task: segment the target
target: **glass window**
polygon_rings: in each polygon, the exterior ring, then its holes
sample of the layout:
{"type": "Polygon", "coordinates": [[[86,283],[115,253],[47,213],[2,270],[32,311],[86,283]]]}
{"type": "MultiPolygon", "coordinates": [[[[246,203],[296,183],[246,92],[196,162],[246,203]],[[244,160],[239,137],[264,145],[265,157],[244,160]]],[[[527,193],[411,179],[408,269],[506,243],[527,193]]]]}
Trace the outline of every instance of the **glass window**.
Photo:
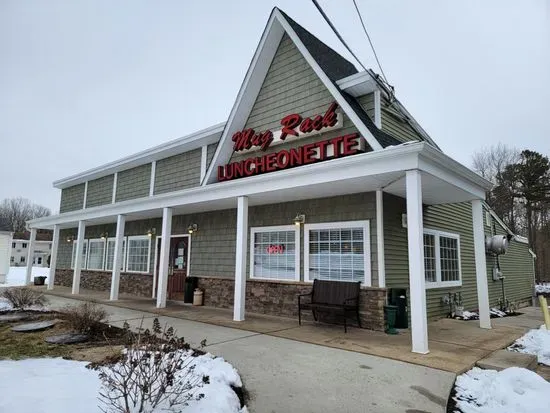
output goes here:
{"type": "MultiPolygon", "coordinates": [[[[106,250],[105,269],[109,271],[113,269],[114,256],[115,246],[115,238],[109,238],[107,242],[106,250]]],[[[126,239],[124,238],[122,242],[122,253],[121,270],[123,270],[125,265],[126,257],[126,239]]]]}
{"type": "Polygon", "coordinates": [[[20,262],[23,263],[25,262],[25,257],[23,256],[20,257],[20,262]]]}
{"type": "Polygon", "coordinates": [[[441,272],[441,282],[450,281],[458,281],[460,277],[458,251],[458,239],[442,236],[440,236],[440,250],[441,272]]]}
{"type": "Polygon", "coordinates": [[[444,287],[461,285],[460,252],[460,241],[458,235],[445,233],[433,230],[425,230],[424,235],[424,249],[425,279],[428,287],[444,287]]]}
{"type": "MultiPolygon", "coordinates": [[[[82,253],[81,269],[85,269],[86,267],[87,250],[88,244],[88,240],[84,240],[83,244],[82,253]]],[[[76,239],[73,243],[73,247],[71,263],[71,268],[74,268],[76,253],[77,243],[76,239]]]]}
{"type": "Polygon", "coordinates": [[[22,248],[27,248],[27,243],[22,243],[22,248]]]}
{"type": "Polygon", "coordinates": [[[251,228],[251,264],[250,273],[252,278],[274,279],[281,280],[299,280],[299,228],[294,225],[275,227],[251,228]]]}
{"type": "Polygon", "coordinates": [[[368,282],[365,272],[370,266],[370,256],[368,246],[369,238],[368,233],[369,229],[367,221],[362,222],[348,222],[325,224],[313,224],[305,226],[306,236],[306,253],[307,257],[306,280],[318,279],[344,281],[360,281],[364,283],[368,282]]]}
{"type": "Polygon", "coordinates": [[[146,236],[136,236],[134,237],[128,237],[127,260],[127,271],[132,272],[149,272],[150,244],[150,238],[146,236]]]}
{"type": "Polygon", "coordinates": [[[103,270],[104,257],[105,245],[105,241],[101,239],[93,239],[89,240],[89,244],[88,259],[87,268],[93,270],[103,270]]]}
{"type": "Polygon", "coordinates": [[[435,236],[431,234],[424,234],[424,254],[425,272],[425,276],[426,282],[437,282],[436,259],[435,236]]]}

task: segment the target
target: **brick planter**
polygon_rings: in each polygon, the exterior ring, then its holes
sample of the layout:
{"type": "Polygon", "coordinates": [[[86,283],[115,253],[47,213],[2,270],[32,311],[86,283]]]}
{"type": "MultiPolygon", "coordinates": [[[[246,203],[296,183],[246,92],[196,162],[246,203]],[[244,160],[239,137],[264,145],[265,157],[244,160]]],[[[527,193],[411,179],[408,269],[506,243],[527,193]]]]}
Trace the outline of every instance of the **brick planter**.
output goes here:
{"type": "MultiPolygon", "coordinates": [[[[271,315],[298,318],[297,305],[297,295],[310,292],[312,288],[312,283],[256,280],[248,279],[246,285],[246,309],[251,312],[271,315]]],[[[384,331],[384,308],[386,296],[386,288],[381,288],[366,287],[361,289],[360,304],[360,315],[363,328],[384,331]]],[[[199,288],[204,289],[204,305],[223,308],[233,308],[234,292],[234,279],[211,277],[199,277],[199,288]]]]}
{"type": "MultiPolygon", "coordinates": [[[[129,294],[139,296],[152,297],[153,276],[145,274],[126,273],[122,272],[120,277],[119,292],[125,294],[129,294]]],[[[81,275],[80,288],[101,291],[110,291],[111,283],[111,272],[100,271],[81,270],[81,275]]],[[[68,287],[72,287],[73,270],[69,269],[57,269],[55,277],[55,285],[59,285],[68,287]]]]}

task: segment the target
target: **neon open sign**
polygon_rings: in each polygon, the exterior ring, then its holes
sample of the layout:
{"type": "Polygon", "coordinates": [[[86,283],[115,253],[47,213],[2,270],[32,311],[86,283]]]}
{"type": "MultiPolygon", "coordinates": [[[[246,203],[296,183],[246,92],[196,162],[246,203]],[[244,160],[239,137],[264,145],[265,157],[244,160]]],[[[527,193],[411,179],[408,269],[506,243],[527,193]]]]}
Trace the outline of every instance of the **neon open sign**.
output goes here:
{"type": "Polygon", "coordinates": [[[283,244],[279,244],[277,245],[270,245],[266,247],[266,252],[269,254],[283,254],[285,251],[285,247],[283,244]]]}

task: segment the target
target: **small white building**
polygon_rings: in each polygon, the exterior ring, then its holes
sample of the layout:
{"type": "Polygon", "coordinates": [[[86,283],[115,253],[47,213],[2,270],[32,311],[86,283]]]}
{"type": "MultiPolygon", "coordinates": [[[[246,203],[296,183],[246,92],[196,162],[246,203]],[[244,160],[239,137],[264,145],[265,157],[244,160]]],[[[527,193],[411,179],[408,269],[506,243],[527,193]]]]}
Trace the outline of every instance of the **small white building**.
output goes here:
{"type": "MultiPolygon", "coordinates": [[[[29,244],[29,240],[25,239],[13,239],[11,242],[11,251],[10,266],[26,266],[27,264],[29,244]]],[[[33,266],[42,267],[48,267],[48,259],[51,254],[52,241],[42,240],[36,240],[34,244],[33,255],[33,266]]]]}
{"type": "Polygon", "coordinates": [[[9,270],[10,264],[10,245],[12,241],[12,233],[7,225],[5,225],[0,219],[0,284],[5,283],[7,274],[9,270]]]}

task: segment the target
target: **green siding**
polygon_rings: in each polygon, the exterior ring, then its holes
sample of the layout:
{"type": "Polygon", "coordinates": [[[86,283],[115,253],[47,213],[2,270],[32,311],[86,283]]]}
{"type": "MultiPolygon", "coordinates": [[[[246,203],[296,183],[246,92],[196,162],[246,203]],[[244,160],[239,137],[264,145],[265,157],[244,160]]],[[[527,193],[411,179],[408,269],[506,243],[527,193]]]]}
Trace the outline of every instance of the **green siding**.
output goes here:
{"type": "Polygon", "coordinates": [[[148,196],[149,192],[151,175],[151,164],[146,164],[134,168],[119,172],[118,173],[117,181],[116,202],[148,196]]]}
{"type": "Polygon", "coordinates": [[[212,160],[215,153],[217,147],[217,143],[215,143],[207,146],[207,163],[206,167],[208,168],[212,160]]]}
{"type": "MultiPolygon", "coordinates": [[[[516,304],[530,302],[534,288],[534,280],[533,259],[530,253],[528,244],[512,240],[506,253],[499,257],[501,271],[505,277],[504,282],[505,295],[509,301],[516,304]]],[[[490,304],[494,307],[498,307],[498,302],[502,297],[502,281],[493,281],[492,276],[493,267],[497,265],[497,258],[491,255],[487,255],[487,268],[489,295],[490,304]]],[[[491,226],[486,226],[486,219],[484,219],[485,235],[497,234],[495,235],[506,235],[507,231],[495,219],[491,217],[490,222],[491,226]]]]}
{"type": "Polygon", "coordinates": [[[375,118],[375,102],[374,93],[369,93],[371,94],[364,95],[357,98],[358,103],[359,103],[373,122],[374,122],[375,118]]]}
{"type": "Polygon", "coordinates": [[[113,190],[114,174],[103,177],[89,181],[88,185],[86,201],[86,208],[108,204],[112,202],[112,194],[113,190]]]}
{"type": "Polygon", "coordinates": [[[389,103],[386,99],[382,98],[381,101],[381,110],[382,130],[399,140],[403,142],[412,141],[422,141],[423,139],[395,109],[391,107],[389,103]]]}
{"type": "MultiPolygon", "coordinates": [[[[441,298],[449,292],[461,292],[464,305],[467,310],[477,310],[478,306],[471,203],[459,203],[429,206],[425,206],[423,218],[425,228],[434,229],[460,235],[460,250],[462,287],[444,287],[427,289],[426,296],[428,317],[433,318],[444,316],[448,313],[448,306],[441,303],[441,298]]],[[[406,203],[404,199],[390,195],[384,194],[384,207],[386,282],[388,287],[396,287],[408,288],[409,283],[408,264],[407,229],[402,227],[401,217],[406,211],[406,203]]],[[[511,302],[525,302],[531,297],[533,288],[533,270],[532,261],[527,245],[513,241],[507,253],[501,257],[501,268],[507,277],[505,281],[506,295],[511,302]]],[[[491,305],[495,306],[501,294],[501,283],[492,281],[492,267],[494,263],[494,258],[487,254],[488,285],[491,305]]],[[[505,234],[504,229],[497,225],[497,233],[505,234]]]]}
{"type": "Polygon", "coordinates": [[[200,182],[200,177],[201,157],[202,147],[197,149],[179,154],[171,157],[156,161],[154,191],[154,195],[199,186],[200,182]]]}
{"type": "Polygon", "coordinates": [[[83,183],[74,186],[62,189],[61,196],[60,209],[60,213],[78,210],[83,208],[85,188],[85,184],[83,183]]]}
{"type": "MultiPolygon", "coordinates": [[[[307,223],[364,220],[370,220],[371,248],[371,263],[372,285],[378,285],[377,263],[375,193],[363,193],[343,196],[250,207],[249,212],[249,227],[281,225],[291,225],[294,217],[298,211],[305,214],[307,223]]],[[[232,209],[193,214],[173,216],[172,234],[187,234],[187,226],[192,223],[198,223],[198,231],[191,236],[191,250],[190,275],[202,276],[235,277],[236,209],[232,209]]],[[[161,236],[161,219],[126,222],[125,235],[144,235],[150,227],[156,228],[156,236],[161,236]]],[[[98,238],[105,231],[113,238],[116,230],[115,224],[91,226],[86,228],[85,239],[98,238]]],[[[58,268],[70,268],[72,249],[72,244],[64,242],[58,253],[58,268]]],[[[62,241],[71,235],[76,238],[76,228],[62,231],[62,241]]],[[[303,280],[303,230],[302,228],[301,245],[301,272],[303,280]]],[[[154,244],[151,246],[151,272],[152,274],[155,253],[154,244]]]]}
{"type": "MultiPolygon", "coordinates": [[[[258,131],[272,130],[280,128],[280,119],[289,114],[298,113],[304,117],[308,117],[319,114],[324,114],[330,105],[335,99],[315,73],[296,47],[290,38],[285,34],[274,57],[263,84],[254,104],[244,129],[251,128],[258,131]]],[[[353,124],[345,114],[342,128],[322,134],[296,140],[289,137],[288,142],[268,148],[262,155],[343,135],[358,132],[353,124]]],[[[230,162],[238,161],[251,156],[250,154],[240,155],[235,153],[230,162]]]]}

